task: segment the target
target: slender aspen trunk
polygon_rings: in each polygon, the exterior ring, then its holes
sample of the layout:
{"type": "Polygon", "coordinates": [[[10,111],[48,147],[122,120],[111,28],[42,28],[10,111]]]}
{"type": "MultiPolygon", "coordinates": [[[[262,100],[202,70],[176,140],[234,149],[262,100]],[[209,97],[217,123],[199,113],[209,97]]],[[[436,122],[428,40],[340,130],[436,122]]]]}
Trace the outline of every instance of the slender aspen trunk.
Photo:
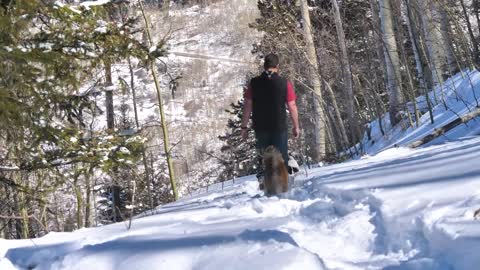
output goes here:
{"type": "MultiPolygon", "coordinates": [[[[376,54],[379,61],[380,67],[382,71],[386,71],[385,56],[384,51],[383,40],[381,34],[381,24],[379,14],[379,10],[378,1],[374,0],[370,0],[370,5],[372,13],[372,30],[374,37],[374,45],[376,50],[376,54]]],[[[385,86],[388,85],[387,76],[384,74],[382,74],[382,78],[385,86]]]]}
{"type": "MultiPolygon", "coordinates": [[[[169,176],[172,190],[175,200],[178,200],[178,194],[175,179],[173,166],[171,154],[169,147],[169,139],[167,126],[166,119],[164,111],[163,102],[160,86],[156,72],[156,67],[154,58],[150,62],[151,72],[154,79],[156,89],[157,93],[157,97],[159,105],[160,115],[162,130],[164,142],[164,149],[166,156],[169,173],[169,176]]],[[[145,28],[150,46],[153,46],[153,41],[150,32],[150,26],[141,0],[139,0],[141,10],[145,24],[145,28]]]]}
{"type": "Polygon", "coordinates": [[[343,151],[344,150],[347,150],[350,145],[350,142],[347,135],[345,127],[342,120],[338,104],[337,103],[336,98],[332,89],[329,83],[325,82],[327,93],[329,94],[332,101],[332,106],[334,107],[335,115],[331,115],[332,119],[335,119],[335,123],[339,124],[338,125],[338,132],[341,136],[342,137],[341,142],[343,142],[342,147],[344,147],[343,151]]]}
{"type": "Polygon", "coordinates": [[[443,77],[445,73],[446,59],[445,51],[442,44],[443,40],[441,29],[439,21],[441,20],[440,15],[432,0],[419,0],[417,2],[422,13],[422,21],[423,31],[425,38],[426,44],[431,65],[432,79],[435,86],[439,86],[443,85],[443,77]]]}
{"type": "MultiPolygon", "coordinates": [[[[476,63],[479,64],[480,64],[480,58],[479,51],[479,47],[473,32],[471,23],[469,17],[464,0],[460,0],[460,2],[467,26],[468,31],[470,36],[471,42],[473,49],[474,58],[476,63]]],[[[477,21],[479,20],[478,16],[479,16],[477,12],[476,17],[477,17],[477,21]]]]}
{"type": "Polygon", "coordinates": [[[110,131],[114,129],[114,116],[113,95],[113,91],[112,87],[113,85],[112,78],[111,65],[110,60],[106,60],[104,61],[105,67],[105,83],[106,101],[107,123],[107,127],[110,131]]]}
{"type": "Polygon", "coordinates": [[[306,45],[306,52],[309,63],[308,64],[308,77],[314,91],[312,98],[314,113],[314,141],[312,146],[314,160],[319,161],[325,158],[326,152],[326,133],[325,116],[323,106],[322,88],[318,63],[310,19],[309,9],[306,0],[299,0],[303,20],[304,34],[306,45]]]}
{"type": "MultiPolygon", "coordinates": [[[[137,105],[136,98],[136,92],[134,80],[134,75],[133,68],[131,62],[130,57],[128,57],[128,62],[131,80],[130,81],[130,86],[132,93],[133,105],[134,109],[135,121],[137,130],[140,130],[140,125],[138,115],[137,105]]],[[[153,205],[151,188],[151,180],[146,156],[145,149],[142,149],[142,160],[144,168],[145,174],[145,183],[147,186],[148,197],[150,209],[153,209],[153,205]]]]}
{"type": "Polygon", "coordinates": [[[83,228],[82,210],[83,206],[83,199],[80,187],[78,185],[78,178],[74,180],[73,186],[76,199],[77,206],[76,217],[77,224],[77,228],[83,228]]]}
{"type": "MultiPolygon", "coordinates": [[[[372,30],[373,36],[373,45],[368,40],[370,39],[364,39],[366,49],[367,48],[375,48],[375,53],[379,61],[380,65],[382,71],[386,70],[385,66],[382,42],[381,36],[379,34],[380,25],[379,14],[378,8],[374,0],[370,0],[370,5],[372,12],[372,23],[370,26],[372,30]]],[[[368,63],[369,69],[374,75],[374,84],[370,84],[370,89],[373,94],[373,98],[375,106],[376,115],[378,119],[380,131],[381,131],[382,135],[385,135],[385,131],[383,127],[383,115],[385,112],[383,105],[383,101],[378,96],[379,86],[381,85],[381,81],[378,77],[378,72],[374,71],[372,60],[374,57],[370,50],[368,50],[369,55],[368,59],[368,63]]],[[[368,25],[364,25],[364,32],[367,34],[369,31],[368,25]]],[[[386,85],[386,80],[382,73],[383,85],[386,85]]]]}
{"type": "Polygon", "coordinates": [[[325,116],[326,122],[326,126],[330,128],[326,128],[327,140],[327,147],[326,151],[329,153],[336,153],[338,150],[338,145],[341,145],[341,141],[339,144],[336,139],[336,138],[333,133],[333,129],[338,131],[334,122],[333,121],[334,117],[333,119],[331,112],[329,112],[325,111],[326,115],[325,116]]]}
{"type": "Polygon", "coordinates": [[[473,8],[475,16],[477,22],[477,26],[479,34],[480,36],[480,13],[479,15],[480,9],[480,0],[473,0],[472,3],[473,8]]]}
{"type": "Polygon", "coordinates": [[[440,0],[436,0],[435,6],[440,15],[440,28],[442,39],[442,46],[445,53],[446,60],[447,64],[447,69],[451,77],[459,70],[456,58],[453,49],[451,33],[449,19],[447,12],[448,4],[447,2],[441,3],[440,0]]]}
{"type": "Polygon", "coordinates": [[[170,0],[163,0],[163,8],[164,16],[167,17],[169,16],[170,4],[170,0]]]}
{"type": "Polygon", "coordinates": [[[91,226],[91,180],[92,170],[89,170],[89,171],[85,173],[85,183],[86,187],[85,194],[85,215],[84,220],[85,218],[84,224],[87,228],[91,226]]]}
{"type": "Polygon", "coordinates": [[[401,109],[403,104],[403,96],[401,86],[402,85],[400,67],[400,62],[394,30],[392,14],[392,6],[389,0],[380,0],[380,14],[382,29],[382,36],[385,55],[386,71],[388,83],[389,101],[389,107],[390,119],[392,126],[396,125],[399,122],[398,113],[401,109]]]}
{"type": "Polygon", "coordinates": [[[0,219],[0,238],[2,239],[6,239],[7,223],[5,222],[8,222],[3,220],[3,219],[0,219]]]}
{"type": "Polygon", "coordinates": [[[129,219],[128,228],[129,229],[131,228],[133,216],[134,215],[135,203],[136,195],[135,197],[137,185],[136,184],[136,177],[135,175],[133,182],[132,200],[131,201],[131,210],[129,219]]]}
{"type": "Polygon", "coordinates": [[[423,69],[424,65],[420,52],[421,48],[418,44],[418,38],[416,30],[416,20],[412,12],[411,7],[410,0],[404,0],[407,13],[407,25],[414,55],[416,64],[417,78],[419,81],[421,93],[425,95],[425,97],[430,118],[432,124],[434,123],[434,119],[431,102],[429,97],[423,69]]]}
{"type": "MultiPolygon", "coordinates": [[[[413,79],[405,50],[404,46],[400,46],[399,54],[400,54],[404,69],[407,81],[407,91],[405,91],[405,94],[408,98],[413,106],[413,113],[416,125],[419,126],[419,121],[420,115],[418,109],[417,103],[415,97],[416,97],[414,84],[413,79]]],[[[399,22],[399,18],[401,18],[401,2],[399,2],[395,11],[397,12],[393,18],[395,18],[394,21],[397,25],[401,25],[401,22],[399,22]]],[[[407,112],[411,127],[415,126],[414,125],[413,119],[408,107],[405,105],[405,109],[407,112]]],[[[403,31],[399,31],[399,40],[405,40],[406,38],[403,31]]]]}
{"type": "Polygon", "coordinates": [[[346,108],[349,126],[350,135],[354,143],[358,140],[360,136],[359,131],[357,115],[355,112],[354,96],[352,76],[352,72],[346,45],[345,36],[343,25],[337,0],[332,1],[333,16],[334,14],[336,28],[341,61],[342,71],[345,87],[346,104],[346,108]]]}
{"type": "Polygon", "coordinates": [[[22,218],[22,224],[21,228],[22,228],[21,234],[23,239],[28,239],[29,237],[30,232],[29,227],[29,219],[27,205],[25,195],[22,191],[20,197],[20,211],[22,218]]]}

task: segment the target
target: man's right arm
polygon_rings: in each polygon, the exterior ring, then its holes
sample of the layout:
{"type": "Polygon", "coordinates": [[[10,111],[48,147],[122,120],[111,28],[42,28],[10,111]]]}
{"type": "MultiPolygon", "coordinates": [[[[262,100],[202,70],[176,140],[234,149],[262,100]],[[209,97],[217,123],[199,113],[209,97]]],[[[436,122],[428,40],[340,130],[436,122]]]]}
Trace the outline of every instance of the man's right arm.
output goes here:
{"type": "Polygon", "coordinates": [[[252,90],[250,86],[246,89],[244,95],[243,114],[242,118],[241,127],[241,135],[243,139],[246,139],[248,135],[248,125],[253,108],[252,95],[252,90]]]}
{"type": "Polygon", "coordinates": [[[253,104],[252,100],[248,99],[245,99],[244,102],[243,110],[242,123],[242,128],[247,127],[250,119],[250,116],[252,112],[253,104]]]}

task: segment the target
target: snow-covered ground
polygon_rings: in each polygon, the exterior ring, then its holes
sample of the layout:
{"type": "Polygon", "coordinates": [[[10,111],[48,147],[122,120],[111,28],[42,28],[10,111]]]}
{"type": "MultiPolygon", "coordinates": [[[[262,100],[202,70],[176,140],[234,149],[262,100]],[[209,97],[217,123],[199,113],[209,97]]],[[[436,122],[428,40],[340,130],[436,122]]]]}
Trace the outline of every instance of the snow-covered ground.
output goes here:
{"type": "Polygon", "coordinates": [[[419,149],[393,148],[374,156],[308,171],[298,175],[294,189],[279,197],[266,197],[258,190],[256,181],[251,177],[240,179],[222,190],[194,196],[160,208],[155,213],[134,219],[131,231],[122,223],[96,228],[84,229],[71,233],[51,233],[39,239],[10,241],[0,239],[0,270],[21,269],[245,269],[477,269],[480,264],[480,221],[473,219],[473,212],[480,204],[480,138],[476,137],[419,149]]]}

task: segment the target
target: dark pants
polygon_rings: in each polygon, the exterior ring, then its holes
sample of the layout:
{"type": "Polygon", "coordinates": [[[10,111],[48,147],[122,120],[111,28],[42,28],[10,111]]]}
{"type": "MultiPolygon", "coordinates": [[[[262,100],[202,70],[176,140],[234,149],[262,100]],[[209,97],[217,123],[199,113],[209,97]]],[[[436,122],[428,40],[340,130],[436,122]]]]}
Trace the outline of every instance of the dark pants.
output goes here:
{"type": "Polygon", "coordinates": [[[272,145],[276,147],[282,155],[286,166],[288,167],[288,130],[281,130],[279,131],[270,132],[260,131],[255,131],[256,141],[256,145],[258,162],[259,166],[257,175],[258,177],[263,176],[263,172],[262,155],[264,151],[268,146],[272,145]]]}

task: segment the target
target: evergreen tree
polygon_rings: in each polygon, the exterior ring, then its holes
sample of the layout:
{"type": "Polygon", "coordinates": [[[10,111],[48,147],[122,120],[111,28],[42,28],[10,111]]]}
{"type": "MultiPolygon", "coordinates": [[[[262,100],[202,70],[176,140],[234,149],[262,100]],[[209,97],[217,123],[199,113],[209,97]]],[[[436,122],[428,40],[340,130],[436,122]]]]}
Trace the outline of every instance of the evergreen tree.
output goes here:
{"type": "Polygon", "coordinates": [[[236,103],[232,103],[227,111],[232,117],[228,121],[227,127],[229,131],[223,136],[218,137],[225,144],[221,149],[222,154],[221,159],[221,163],[225,168],[221,173],[219,179],[222,181],[228,180],[233,178],[253,174],[255,174],[258,167],[258,159],[255,148],[255,138],[253,129],[249,129],[247,141],[244,141],[241,137],[241,121],[243,113],[243,99],[236,103]]]}
{"type": "Polygon", "coordinates": [[[143,140],[140,136],[120,136],[115,132],[86,130],[87,121],[94,121],[96,113],[99,109],[95,102],[95,97],[101,88],[95,88],[91,91],[80,92],[79,87],[92,78],[91,74],[107,59],[117,61],[129,55],[143,60],[148,57],[148,49],[134,38],[136,19],[127,19],[122,24],[108,22],[107,16],[111,3],[101,6],[82,7],[57,4],[45,4],[39,0],[16,0],[0,7],[0,60],[3,64],[0,68],[0,129],[0,185],[19,196],[10,210],[13,216],[20,216],[24,219],[17,219],[18,226],[10,232],[22,237],[36,237],[29,220],[41,220],[43,229],[49,227],[47,199],[68,182],[75,193],[77,209],[76,228],[88,224],[90,189],[89,179],[96,169],[113,172],[135,163],[141,152],[143,140]],[[32,215],[39,212],[44,213],[41,218],[32,219],[32,215]],[[84,196],[83,191],[86,185],[87,191],[84,196]],[[82,214],[86,214],[84,223],[82,214]]]}

